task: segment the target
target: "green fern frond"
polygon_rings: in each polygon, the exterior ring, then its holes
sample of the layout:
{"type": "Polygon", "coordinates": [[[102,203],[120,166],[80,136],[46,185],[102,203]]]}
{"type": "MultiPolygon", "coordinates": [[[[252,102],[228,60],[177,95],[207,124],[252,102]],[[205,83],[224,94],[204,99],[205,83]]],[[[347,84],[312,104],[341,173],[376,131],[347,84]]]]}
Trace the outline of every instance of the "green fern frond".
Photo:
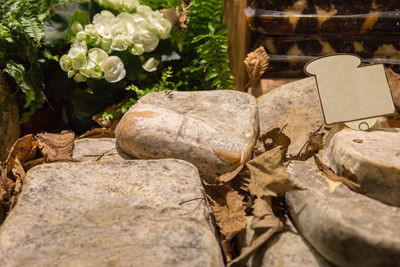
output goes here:
{"type": "Polygon", "coordinates": [[[34,40],[37,45],[40,45],[40,41],[45,35],[44,28],[43,30],[43,25],[35,18],[27,18],[23,17],[21,20],[21,23],[23,27],[25,34],[34,40]]]}

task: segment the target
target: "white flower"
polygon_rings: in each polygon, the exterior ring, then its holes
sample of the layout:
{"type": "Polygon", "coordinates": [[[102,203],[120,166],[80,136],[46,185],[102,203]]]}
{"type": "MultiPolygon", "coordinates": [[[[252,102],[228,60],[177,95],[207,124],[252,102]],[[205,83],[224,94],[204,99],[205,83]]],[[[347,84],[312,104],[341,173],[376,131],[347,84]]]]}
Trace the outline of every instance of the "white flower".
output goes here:
{"type": "Polygon", "coordinates": [[[85,76],[80,73],[76,73],[74,77],[74,81],[78,83],[83,82],[85,82],[87,79],[85,76]]]}
{"type": "Polygon", "coordinates": [[[87,33],[86,35],[85,31],[81,31],[77,33],[76,36],[77,40],[84,41],[86,41],[87,33]]]}
{"type": "Polygon", "coordinates": [[[72,34],[75,34],[83,30],[83,28],[82,24],[78,23],[80,22],[74,21],[71,26],[70,31],[71,29],[72,34]]]}
{"type": "Polygon", "coordinates": [[[79,70],[85,68],[87,65],[87,60],[86,55],[81,54],[80,56],[72,58],[72,68],[76,70],[79,70]]]}
{"type": "Polygon", "coordinates": [[[150,52],[155,50],[158,45],[159,41],[159,39],[156,34],[145,29],[140,29],[133,35],[132,39],[132,43],[135,44],[142,44],[144,49],[144,52],[150,52]]]}
{"type": "Polygon", "coordinates": [[[156,71],[157,67],[160,62],[153,57],[152,57],[146,61],[143,65],[144,66],[142,66],[144,70],[148,72],[152,72],[156,71]]]}
{"type": "Polygon", "coordinates": [[[59,61],[60,66],[62,70],[67,72],[68,71],[72,68],[72,61],[71,57],[65,54],[65,55],[62,56],[59,61]]]}
{"type": "Polygon", "coordinates": [[[90,24],[86,25],[85,26],[85,33],[91,37],[93,38],[97,38],[98,36],[98,32],[95,26],[96,25],[90,24]]]}
{"type": "Polygon", "coordinates": [[[79,56],[82,54],[86,55],[87,51],[87,45],[85,41],[77,40],[75,40],[74,44],[73,42],[70,49],[68,53],[68,55],[72,58],[79,56]]]}
{"type": "Polygon", "coordinates": [[[144,53],[144,49],[142,44],[134,44],[130,50],[131,54],[136,55],[142,55],[144,53]]]}
{"type": "MultiPolygon", "coordinates": [[[[101,70],[99,70],[95,67],[88,67],[88,68],[80,70],[80,73],[87,78],[92,78],[99,79],[101,78],[103,74],[101,70]]],[[[92,64],[88,63],[88,66],[92,64]]]]}
{"type": "MultiPolygon", "coordinates": [[[[97,48],[93,48],[88,51],[88,57],[89,61],[94,63],[96,65],[101,65],[101,64],[105,59],[109,57],[109,55],[103,49],[97,48]]],[[[88,65],[90,65],[89,62],[88,65]]]]}
{"type": "Polygon", "coordinates": [[[68,78],[69,78],[73,77],[76,73],[76,71],[74,70],[69,70],[67,73],[68,78]]]}
{"type": "Polygon", "coordinates": [[[127,49],[131,43],[130,44],[130,40],[126,37],[122,37],[118,36],[112,39],[111,48],[112,50],[119,51],[123,51],[127,50],[127,49]]]}
{"type": "Polygon", "coordinates": [[[119,21],[123,22],[125,25],[127,34],[132,35],[137,27],[137,20],[135,16],[131,14],[124,12],[119,14],[118,14],[116,18],[119,21]]]}
{"type": "Polygon", "coordinates": [[[148,28],[149,30],[154,32],[162,39],[167,39],[169,36],[171,29],[172,31],[172,26],[171,22],[164,18],[162,14],[158,11],[154,11],[147,19],[148,23],[148,28]]]}
{"type": "Polygon", "coordinates": [[[146,18],[146,17],[150,16],[153,11],[150,7],[143,5],[139,5],[136,9],[137,13],[146,18]]]}
{"type": "Polygon", "coordinates": [[[125,77],[126,71],[124,68],[124,65],[120,58],[116,56],[110,56],[103,61],[101,65],[102,71],[104,72],[105,76],[105,80],[111,83],[113,83],[117,82],[121,80],[125,77]]]}
{"type": "Polygon", "coordinates": [[[110,11],[104,10],[100,13],[96,14],[93,19],[93,23],[99,35],[106,38],[112,38],[112,36],[111,32],[115,17],[110,11]]]}
{"type": "Polygon", "coordinates": [[[111,29],[111,33],[113,37],[120,36],[127,36],[129,35],[128,28],[126,21],[120,18],[115,18],[113,21],[113,23],[111,29]]]}

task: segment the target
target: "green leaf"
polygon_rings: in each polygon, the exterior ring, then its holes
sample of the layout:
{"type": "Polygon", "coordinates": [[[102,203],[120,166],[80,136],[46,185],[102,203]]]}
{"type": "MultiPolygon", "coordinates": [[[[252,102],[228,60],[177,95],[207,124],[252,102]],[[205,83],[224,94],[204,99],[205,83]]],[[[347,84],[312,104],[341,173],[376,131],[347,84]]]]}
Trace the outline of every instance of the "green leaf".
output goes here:
{"type": "Polygon", "coordinates": [[[73,23],[77,22],[84,26],[88,24],[89,24],[89,19],[88,14],[84,11],[80,10],[76,10],[74,14],[71,18],[69,24],[66,38],[67,40],[71,40],[73,38],[74,34],[71,29],[73,23]]]}
{"type": "Polygon", "coordinates": [[[22,17],[21,19],[21,23],[23,27],[25,34],[32,38],[37,45],[38,47],[40,44],[41,39],[45,36],[45,33],[42,24],[35,18],[29,18],[22,17]]]}
{"type": "Polygon", "coordinates": [[[22,91],[25,95],[26,102],[24,106],[24,108],[26,108],[36,99],[34,89],[27,80],[26,77],[25,73],[25,69],[23,65],[15,63],[14,61],[9,61],[9,63],[7,63],[6,68],[3,70],[12,77],[18,86],[22,91]]]}

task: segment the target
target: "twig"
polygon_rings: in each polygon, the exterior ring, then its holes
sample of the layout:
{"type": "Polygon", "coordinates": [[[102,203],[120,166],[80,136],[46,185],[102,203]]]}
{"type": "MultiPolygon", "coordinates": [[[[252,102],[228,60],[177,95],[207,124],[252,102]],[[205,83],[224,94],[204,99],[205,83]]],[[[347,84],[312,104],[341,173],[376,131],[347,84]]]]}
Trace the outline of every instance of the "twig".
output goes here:
{"type": "Polygon", "coordinates": [[[98,161],[102,158],[108,153],[114,149],[115,148],[111,148],[111,149],[105,152],[96,159],[96,161],[98,161]]]}
{"type": "Polygon", "coordinates": [[[179,203],[179,205],[182,205],[189,202],[196,200],[204,200],[204,197],[200,197],[196,198],[184,201],[179,203]]]}

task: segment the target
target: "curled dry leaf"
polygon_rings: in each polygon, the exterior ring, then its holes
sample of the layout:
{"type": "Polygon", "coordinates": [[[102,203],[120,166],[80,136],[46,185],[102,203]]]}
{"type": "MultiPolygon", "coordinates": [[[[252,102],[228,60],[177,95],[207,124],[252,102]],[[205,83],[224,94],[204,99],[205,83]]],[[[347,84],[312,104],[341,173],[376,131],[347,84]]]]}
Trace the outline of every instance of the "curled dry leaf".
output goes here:
{"type": "Polygon", "coordinates": [[[23,167],[23,163],[28,160],[35,156],[37,148],[37,143],[33,135],[31,134],[18,139],[12,147],[10,151],[6,161],[1,164],[0,200],[1,204],[0,211],[1,209],[0,222],[2,222],[6,215],[15,205],[22,188],[23,183],[25,179],[25,171],[23,167]]]}
{"type": "Polygon", "coordinates": [[[36,135],[36,139],[39,148],[46,162],[65,161],[77,161],[72,158],[72,153],[74,144],[75,134],[72,132],[64,131],[59,134],[45,133],[36,135]]]}
{"type": "Polygon", "coordinates": [[[115,134],[114,130],[103,128],[95,128],[91,130],[78,137],[77,139],[90,138],[115,138],[115,134]]]}
{"type": "Polygon", "coordinates": [[[268,67],[270,58],[266,52],[263,46],[260,46],[260,47],[253,51],[249,53],[244,61],[247,73],[248,73],[249,81],[245,88],[248,88],[253,87],[260,79],[261,78],[268,67]]]}
{"type": "Polygon", "coordinates": [[[228,262],[232,259],[232,240],[237,234],[245,229],[246,225],[245,210],[245,206],[243,202],[243,197],[237,192],[227,185],[206,185],[205,186],[207,196],[210,201],[212,211],[221,234],[220,238],[223,251],[228,262]]]}
{"type": "Polygon", "coordinates": [[[314,156],[314,159],[317,166],[321,172],[325,174],[327,178],[335,182],[340,182],[344,184],[354,191],[359,193],[363,193],[363,190],[362,190],[360,185],[344,177],[340,176],[339,176],[335,173],[324,163],[316,156],[314,156]]]}
{"type": "Polygon", "coordinates": [[[245,206],[243,203],[243,197],[239,195],[239,193],[235,191],[228,186],[224,185],[220,186],[215,186],[211,185],[214,189],[212,194],[209,195],[212,209],[216,222],[220,229],[221,234],[222,234],[227,238],[225,239],[231,240],[234,236],[245,228],[246,221],[245,218],[245,206]]]}
{"type": "Polygon", "coordinates": [[[229,266],[244,266],[253,253],[270,239],[273,234],[279,231],[282,231],[284,226],[282,222],[274,215],[272,209],[271,200],[270,196],[265,198],[256,198],[253,205],[253,219],[251,224],[251,228],[255,230],[255,235],[250,245],[250,246],[243,248],[239,257],[236,258],[227,265],[229,266]]]}
{"type": "Polygon", "coordinates": [[[285,167],[283,165],[283,156],[286,152],[284,147],[280,147],[280,146],[266,152],[246,163],[246,165],[250,171],[250,179],[249,190],[252,195],[260,198],[266,196],[276,196],[279,194],[294,190],[302,189],[288,179],[285,167]]]}

